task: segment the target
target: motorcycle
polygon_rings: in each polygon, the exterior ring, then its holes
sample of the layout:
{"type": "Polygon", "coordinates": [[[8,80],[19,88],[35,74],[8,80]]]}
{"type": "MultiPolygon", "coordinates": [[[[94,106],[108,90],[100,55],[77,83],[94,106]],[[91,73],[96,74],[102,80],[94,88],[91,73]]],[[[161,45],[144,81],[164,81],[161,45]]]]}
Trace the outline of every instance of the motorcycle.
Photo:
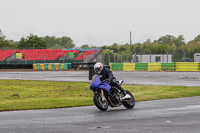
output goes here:
{"type": "MultiPolygon", "coordinates": [[[[125,90],[126,94],[127,94],[131,96],[131,98],[124,100],[122,100],[123,94],[120,90],[113,86],[110,86],[108,80],[101,81],[101,79],[99,79],[103,76],[99,75],[94,75],[92,79],[92,81],[90,85],[90,88],[94,93],[93,99],[94,103],[98,109],[102,111],[106,111],[108,108],[108,106],[113,107],[117,107],[122,105],[128,109],[132,109],[135,105],[135,100],[133,95],[127,90],[125,90]]],[[[122,81],[118,81],[119,84],[122,85],[124,81],[120,80],[122,81]]]]}

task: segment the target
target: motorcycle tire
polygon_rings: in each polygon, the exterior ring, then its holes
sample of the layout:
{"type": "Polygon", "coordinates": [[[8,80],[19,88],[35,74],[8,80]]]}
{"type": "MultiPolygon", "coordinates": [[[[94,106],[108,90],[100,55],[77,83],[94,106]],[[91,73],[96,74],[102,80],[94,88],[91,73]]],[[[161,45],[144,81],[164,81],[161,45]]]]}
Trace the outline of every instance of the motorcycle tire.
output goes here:
{"type": "Polygon", "coordinates": [[[123,106],[127,108],[128,109],[132,109],[135,105],[135,100],[133,95],[127,90],[125,90],[127,94],[129,94],[132,98],[132,100],[130,101],[122,101],[123,106]]]}
{"type": "Polygon", "coordinates": [[[98,93],[95,93],[93,97],[93,100],[97,108],[102,111],[106,111],[108,108],[108,101],[104,98],[103,98],[102,94],[98,93]]]}

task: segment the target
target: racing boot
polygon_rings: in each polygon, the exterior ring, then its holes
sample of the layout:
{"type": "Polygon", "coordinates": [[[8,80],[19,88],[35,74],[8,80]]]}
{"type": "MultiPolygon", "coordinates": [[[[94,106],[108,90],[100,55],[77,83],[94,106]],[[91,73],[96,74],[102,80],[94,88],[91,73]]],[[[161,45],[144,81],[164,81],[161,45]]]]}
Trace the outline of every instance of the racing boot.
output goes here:
{"type": "Polygon", "coordinates": [[[126,94],[126,92],[116,80],[115,78],[111,83],[111,85],[115,86],[115,87],[121,91],[123,95],[122,100],[128,100],[132,97],[128,94],[126,94]]]}
{"type": "Polygon", "coordinates": [[[121,91],[123,95],[122,100],[127,100],[131,99],[131,96],[128,94],[126,92],[122,87],[121,90],[121,91]]]}

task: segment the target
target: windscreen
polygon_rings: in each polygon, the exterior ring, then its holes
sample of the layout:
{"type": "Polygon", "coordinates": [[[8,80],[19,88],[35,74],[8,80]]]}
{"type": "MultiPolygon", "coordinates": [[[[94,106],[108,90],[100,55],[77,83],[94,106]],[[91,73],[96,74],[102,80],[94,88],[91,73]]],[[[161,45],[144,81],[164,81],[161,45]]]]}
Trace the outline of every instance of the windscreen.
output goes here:
{"type": "Polygon", "coordinates": [[[92,78],[92,82],[94,82],[97,78],[101,76],[102,75],[94,75],[92,78]]]}

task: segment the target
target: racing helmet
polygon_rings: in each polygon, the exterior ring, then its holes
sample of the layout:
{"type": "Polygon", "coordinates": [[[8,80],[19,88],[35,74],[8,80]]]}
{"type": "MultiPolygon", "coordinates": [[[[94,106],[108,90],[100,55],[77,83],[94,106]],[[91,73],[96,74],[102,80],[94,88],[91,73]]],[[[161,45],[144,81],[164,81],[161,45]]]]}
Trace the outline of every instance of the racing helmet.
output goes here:
{"type": "Polygon", "coordinates": [[[96,74],[100,74],[102,72],[103,68],[103,64],[99,62],[94,65],[94,70],[96,74]]]}

